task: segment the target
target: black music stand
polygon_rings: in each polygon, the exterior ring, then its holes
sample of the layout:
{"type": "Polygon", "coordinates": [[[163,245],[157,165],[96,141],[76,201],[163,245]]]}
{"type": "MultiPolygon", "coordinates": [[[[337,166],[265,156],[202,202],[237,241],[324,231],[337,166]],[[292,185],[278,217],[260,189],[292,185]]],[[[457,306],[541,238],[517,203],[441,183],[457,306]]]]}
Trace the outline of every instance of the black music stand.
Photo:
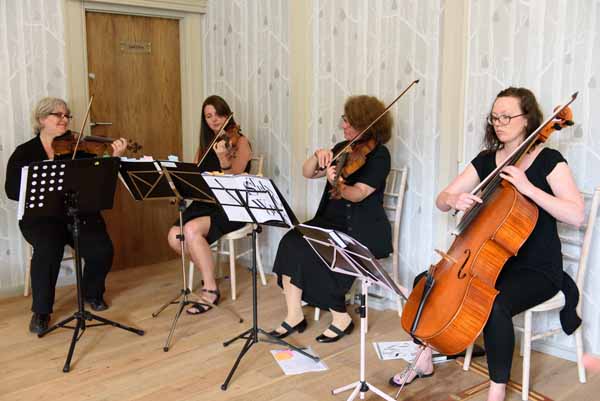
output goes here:
{"type": "Polygon", "coordinates": [[[309,354],[303,350],[271,335],[266,331],[258,327],[257,294],[256,242],[257,234],[262,231],[261,225],[290,228],[298,223],[297,219],[272,181],[268,178],[249,175],[214,175],[203,173],[204,178],[215,196],[219,204],[227,215],[230,221],[253,223],[254,227],[252,233],[252,263],[251,267],[252,279],[253,322],[252,327],[222,344],[227,346],[239,339],[246,340],[234,364],[221,387],[225,391],[242,358],[252,346],[260,341],[286,346],[318,362],[318,357],[309,354]],[[264,339],[259,338],[259,334],[265,335],[264,339]]]}
{"type": "MultiPolygon", "coordinates": [[[[182,282],[182,287],[177,295],[161,306],[152,316],[156,317],[171,304],[179,304],[162,351],[168,352],[177,322],[185,306],[197,303],[189,299],[192,294],[192,283],[187,283],[185,254],[184,250],[185,238],[183,231],[183,223],[182,214],[186,207],[186,200],[192,200],[209,203],[215,202],[196,164],[171,161],[129,160],[122,161],[119,175],[122,181],[134,199],[138,201],[168,199],[173,200],[178,209],[180,234],[176,236],[180,243],[182,282]]],[[[216,306],[203,298],[199,297],[205,306],[216,306]]]]}
{"type": "Polygon", "coordinates": [[[112,208],[119,160],[118,158],[93,158],[87,159],[49,161],[33,163],[23,169],[19,201],[19,217],[68,216],[73,219],[72,230],[75,254],[75,266],[78,310],[70,316],[38,334],[38,337],[42,337],[58,328],[69,328],[74,330],[67,357],[62,372],[69,372],[71,361],[77,341],[81,338],[87,327],[109,325],[141,335],[145,334],[143,330],[132,328],[91,313],[85,310],[82,286],[82,272],[81,257],[79,249],[80,215],[93,213],[112,208]],[[75,327],[66,325],[76,319],[75,327]],[[93,320],[100,322],[96,324],[85,323],[93,320]]]}
{"type": "Polygon", "coordinates": [[[365,374],[366,367],[365,356],[366,349],[365,345],[367,325],[366,320],[366,298],[369,286],[375,284],[390,290],[407,299],[394,281],[367,248],[359,242],[345,233],[329,229],[301,224],[297,228],[308,242],[315,252],[332,271],[356,277],[361,280],[362,292],[360,298],[360,305],[358,309],[361,321],[360,375],[359,380],[331,391],[333,395],[353,389],[347,401],[352,401],[359,393],[362,400],[366,392],[370,390],[387,401],[395,400],[376,387],[366,381],[365,374]]]}

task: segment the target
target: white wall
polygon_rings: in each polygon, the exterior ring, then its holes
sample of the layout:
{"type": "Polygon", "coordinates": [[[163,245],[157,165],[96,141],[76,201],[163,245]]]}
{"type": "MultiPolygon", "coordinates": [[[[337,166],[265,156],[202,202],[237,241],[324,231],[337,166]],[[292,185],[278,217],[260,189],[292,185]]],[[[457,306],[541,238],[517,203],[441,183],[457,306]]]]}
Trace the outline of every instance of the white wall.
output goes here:
{"type": "MultiPolygon", "coordinates": [[[[0,118],[3,122],[0,127],[0,180],[4,185],[6,166],[8,159],[16,146],[32,137],[30,114],[35,102],[45,96],[65,97],[67,88],[64,61],[64,30],[62,0],[40,0],[22,1],[0,0],[0,118]]],[[[16,212],[16,202],[9,201],[2,189],[0,199],[0,293],[23,285],[24,263],[24,243],[17,225],[16,212]]]]}

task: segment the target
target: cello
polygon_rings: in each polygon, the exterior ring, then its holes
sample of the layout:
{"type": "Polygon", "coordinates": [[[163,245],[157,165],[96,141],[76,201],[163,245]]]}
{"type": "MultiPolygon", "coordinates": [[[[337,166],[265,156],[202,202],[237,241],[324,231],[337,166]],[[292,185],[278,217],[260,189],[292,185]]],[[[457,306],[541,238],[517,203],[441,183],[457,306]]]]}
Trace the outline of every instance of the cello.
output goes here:
{"type": "Polygon", "coordinates": [[[524,155],[540,142],[545,142],[552,132],[573,124],[571,110],[567,107],[578,97],[576,92],[567,103],[560,107],[532,133],[470,193],[483,199],[483,203],[474,205],[464,214],[455,231],[456,238],[447,252],[435,250],[442,258],[438,263],[430,267],[425,278],[419,281],[410,295],[403,311],[401,321],[402,327],[414,338],[446,355],[458,354],[472,344],[483,329],[489,317],[493,304],[498,292],[495,288],[496,281],[505,263],[511,256],[515,255],[534,229],[538,216],[538,207],[517,191],[514,186],[500,177],[501,170],[508,165],[517,165],[524,155]]]}

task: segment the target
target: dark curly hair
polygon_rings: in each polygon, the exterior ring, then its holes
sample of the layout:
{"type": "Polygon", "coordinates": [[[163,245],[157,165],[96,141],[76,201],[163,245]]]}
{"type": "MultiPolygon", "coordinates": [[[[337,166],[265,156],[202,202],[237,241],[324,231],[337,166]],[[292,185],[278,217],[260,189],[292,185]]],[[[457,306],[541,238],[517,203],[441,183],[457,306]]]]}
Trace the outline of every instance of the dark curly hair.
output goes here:
{"type": "MultiPolygon", "coordinates": [[[[215,134],[208,125],[205,119],[204,112],[206,106],[211,105],[215,108],[216,114],[223,117],[228,117],[232,112],[226,101],[221,97],[217,95],[211,95],[204,100],[202,107],[202,113],[199,143],[200,145],[200,154],[203,154],[205,150],[210,144],[214,138],[215,134]]],[[[227,125],[226,130],[235,126],[236,124],[233,116],[227,125]]]]}
{"type": "MultiPolygon", "coordinates": [[[[509,87],[499,92],[492,106],[498,98],[505,97],[512,97],[518,99],[521,112],[527,120],[526,131],[527,136],[537,129],[543,120],[543,114],[540,109],[539,105],[534,94],[528,89],[520,87],[509,87]]],[[[485,150],[494,151],[501,149],[503,145],[498,138],[495,132],[493,125],[489,124],[486,119],[485,129],[485,133],[483,141],[483,146],[485,150]]]]}
{"type": "MultiPolygon", "coordinates": [[[[363,95],[353,96],[348,98],[344,106],[344,115],[350,125],[359,131],[363,130],[385,110],[385,106],[377,97],[363,95]]],[[[391,137],[391,131],[393,124],[393,119],[389,111],[363,135],[364,141],[374,137],[378,143],[383,144],[387,143],[391,137]]]]}

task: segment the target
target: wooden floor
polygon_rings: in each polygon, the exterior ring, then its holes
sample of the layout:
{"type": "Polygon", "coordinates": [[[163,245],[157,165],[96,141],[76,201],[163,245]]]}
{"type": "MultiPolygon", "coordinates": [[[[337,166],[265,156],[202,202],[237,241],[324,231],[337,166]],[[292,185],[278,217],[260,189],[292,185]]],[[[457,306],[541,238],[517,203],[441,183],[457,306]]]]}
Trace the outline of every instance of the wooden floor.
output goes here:
{"type": "MultiPolygon", "coordinates": [[[[180,290],[180,270],[177,260],[169,263],[113,272],[109,277],[106,299],[112,307],[101,316],[146,330],[146,335],[141,337],[113,327],[89,327],[77,345],[70,373],[63,373],[62,369],[72,334],[72,330],[60,329],[41,339],[28,332],[30,298],[16,297],[0,299],[0,400],[118,400],[122,401],[263,400],[285,401],[345,400],[350,393],[332,396],[330,390],[357,380],[359,372],[359,330],[335,344],[319,344],[313,340],[329,324],[330,316],[325,312],[319,322],[309,321],[308,331],[288,337],[295,345],[313,347],[329,367],[329,371],[285,377],[268,350],[278,348],[265,343],[253,346],[241,363],[227,391],[221,391],[220,387],[242,346],[241,340],[224,349],[222,342],[247,329],[251,323],[251,295],[249,275],[245,269],[238,268],[238,299],[233,303],[229,297],[228,281],[221,284],[224,298],[223,308],[233,308],[245,318],[245,323],[235,322],[227,312],[214,310],[202,316],[183,315],[179,321],[170,352],[163,352],[163,345],[175,312],[175,306],[171,306],[155,319],[150,314],[180,290]]],[[[578,384],[575,363],[534,352],[532,364],[532,388],[556,401],[563,400],[591,401],[600,399],[600,374],[589,374],[587,385],[578,384]]],[[[371,342],[406,339],[396,313],[371,311],[367,341],[367,380],[392,396],[396,393],[387,383],[388,378],[403,367],[404,363],[396,361],[379,361],[373,351],[371,342]]],[[[399,399],[414,401],[452,400],[451,395],[483,381],[483,377],[475,373],[462,371],[456,363],[437,365],[436,374],[430,378],[418,380],[407,388],[399,399]]],[[[280,292],[272,275],[267,287],[260,287],[259,304],[259,326],[270,330],[283,319],[285,306],[280,292]]],[[[75,307],[74,287],[58,289],[53,322],[70,315],[75,307]]],[[[516,356],[512,378],[520,382],[520,359],[516,356]]],[[[520,400],[520,394],[510,392],[508,400],[520,400]]],[[[469,399],[477,401],[485,400],[484,393],[469,399]]],[[[369,391],[366,400],[381,399],[369,391]]],[[[312,317],[313,308],[306,308],[306,317],[312,317]]]]}

